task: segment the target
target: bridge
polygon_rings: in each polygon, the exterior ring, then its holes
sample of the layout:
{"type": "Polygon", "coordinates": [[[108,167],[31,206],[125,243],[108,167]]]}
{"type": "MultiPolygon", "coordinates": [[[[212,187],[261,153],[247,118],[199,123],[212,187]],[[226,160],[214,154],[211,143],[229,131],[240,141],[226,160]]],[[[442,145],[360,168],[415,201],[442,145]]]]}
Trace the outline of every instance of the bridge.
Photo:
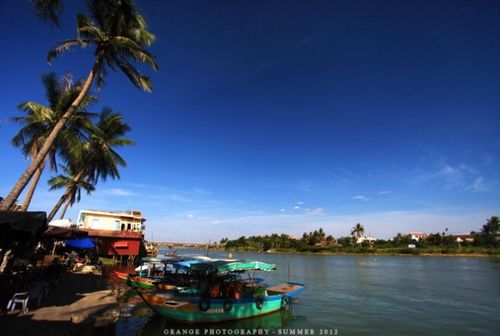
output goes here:
{"type": "Polygon", "coordinates": [[[184,248],[205,249],[214,249],[223,248],[224,246],[223,244],[213,243],[207,244],[209,243],[203,243],[183,242],[151,242],[157,245],[158,247],[177,248],[184,248]]]}

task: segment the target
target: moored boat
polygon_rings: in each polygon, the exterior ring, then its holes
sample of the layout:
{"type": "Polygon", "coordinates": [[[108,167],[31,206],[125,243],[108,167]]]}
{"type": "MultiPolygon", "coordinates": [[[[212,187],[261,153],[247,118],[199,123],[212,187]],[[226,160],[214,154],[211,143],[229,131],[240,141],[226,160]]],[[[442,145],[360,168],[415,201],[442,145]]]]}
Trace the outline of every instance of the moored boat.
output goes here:
{"type": "Polygon", "coordinates": [[[155,285],[156,279],[151,278],[147,278],[141,277],[137,275],[126,273],[121,272],[117,271],[113,271],[116,277],[129,285],[129,286],[134,288],[137,287],[144,289],[153,288],[155,285]]]}
{"type": "Polygon", "coordinates": [[[187,323],[200,323],[228,321],[260,316],[274,312],[289,305],[290,299],[305,290],[306,286],[300,283],[289,282],[277,286],[267,287],[241,279],[239,275],[246,271],[271,271],[275,269],[275,265],[268,264],[253,260],[217,260],[215,261],[206,261],[191,265],[193,272],[197,274],[197,280],[192,292],[186,295],[174,290],[162,291],[157,288],[154,292],[137,290],[141,297],[155,312],[164,317],[187,323]]]}

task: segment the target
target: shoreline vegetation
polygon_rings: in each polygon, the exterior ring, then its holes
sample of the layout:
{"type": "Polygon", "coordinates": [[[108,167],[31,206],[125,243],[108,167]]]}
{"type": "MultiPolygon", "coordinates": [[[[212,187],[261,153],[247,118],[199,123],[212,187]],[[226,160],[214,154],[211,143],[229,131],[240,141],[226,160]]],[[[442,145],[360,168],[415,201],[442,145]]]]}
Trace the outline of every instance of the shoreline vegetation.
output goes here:
{"type": "Polygon", "coordinates": [[[432,249],[416,249],[401,248],[387,249],[366,249],[362,248],[358,249],[332,250],[333,249],[310,250],[282,249],[276,249],[264,251],[258,249],[246,248],[232,248],[230,249],[224,249],[224,251],[245,253],[249,252],[258,253],[281,254],[319,255],[357,256],[414,256],[437,257],[493,257],[500,258],[500,248],[480,249],[464,249],[460,250],[454,249],[444,249],[440,250],[432,249]]]}
{"type": "Polygon", "coordinates": [[[467,234],[448,234],[448,227],[441,233],[428,234],[422,233],[398,234],[391,239],[383,240],[364,235],[364,226],[358,222],[352,229],[351,236],[336,238],[326,234],[322,228],[309,233],[305,232],[300,239],[284,234],[276,234],[261,236],[241,237],[232,241],[224,237],[220,242],[228,252],[256,252],[279,253],[325,254],[336,255],[365,255],[442,256],[500,257],[500,224],[498,216],[493,216],[481,227],[479,232],[471,232],[467,234]]]}

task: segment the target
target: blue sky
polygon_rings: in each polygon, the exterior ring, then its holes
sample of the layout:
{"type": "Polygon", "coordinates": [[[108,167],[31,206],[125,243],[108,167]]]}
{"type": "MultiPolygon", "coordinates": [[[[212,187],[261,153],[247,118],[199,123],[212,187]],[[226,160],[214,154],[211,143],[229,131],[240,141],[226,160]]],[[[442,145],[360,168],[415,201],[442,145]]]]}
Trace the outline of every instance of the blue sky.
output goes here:
{"type": "MultiPolygon", "coordinates": [[[[106,105],[123,114],[134,130],[129,134],[138,144],[121,152],[130,165],[122,171],[122,180],[99,183],[93,196],[85,196],[67,215],[75,220],[79,209],[141,209],[148,220],[146,237],[170,241],[203,241],[254,234],[285,233],[296,235],[322,227],[335,236],[347,235],[357,222],[364,224],[367,233],[384,238],[411,231],[440,232],[447,227],[451,233],[477,230],[492,215],[500,215],[500,155],[500,4],[495,1],[176,1],[160,2],[137,1],[158,40],[152,48],[161,69],[152,75],[154,92],[149,94],[136,90],[121,73],[109,73],[96,110],[106,105]]],[[[0,154],[3,160],[0,194],[6,195],[29,161],[8,143],[18,126],[9,121],[19,103],[26,100],[44,101],[40,75],[55,70],[60,76],[70,70],[76,79],[88,73],[92,59],[90,50],[71,52],[49,65],[45,62],[46,52],[59,40],[73,36],[75,6],[66,8],[62,30],[51,27],[34,16],[28,1],[9,1],[0,3],[0,26],[3,36],[0,112],[0,154]]],[[[30,209],[49,211],[61,194],[47,191],[46,182],[52,173],[46,172],[30,209]]]]}

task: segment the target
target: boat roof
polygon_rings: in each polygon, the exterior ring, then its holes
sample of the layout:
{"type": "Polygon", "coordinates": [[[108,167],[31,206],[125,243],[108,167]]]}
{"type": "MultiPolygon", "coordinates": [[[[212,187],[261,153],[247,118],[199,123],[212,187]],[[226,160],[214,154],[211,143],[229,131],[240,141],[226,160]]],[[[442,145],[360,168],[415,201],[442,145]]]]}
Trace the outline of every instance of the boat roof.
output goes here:
{"type": "Polygon", "coordinates": [[[158,263],[162,262],[162,259],[154,257],[146,257],[141,259],[141,262],[145,263],[146,262],[158,262],[158,263]]]}
{"type": "Polygon", "coordinates": [[[276,265],[262,262],[255,260],[246,259],[244,260],[217,260],[197,263],[191,265],[191,269],[198,271],[211,271],[219,273],[235,272],[239,272],[251,270],[272,271],[276,269],[276,265]]]}

